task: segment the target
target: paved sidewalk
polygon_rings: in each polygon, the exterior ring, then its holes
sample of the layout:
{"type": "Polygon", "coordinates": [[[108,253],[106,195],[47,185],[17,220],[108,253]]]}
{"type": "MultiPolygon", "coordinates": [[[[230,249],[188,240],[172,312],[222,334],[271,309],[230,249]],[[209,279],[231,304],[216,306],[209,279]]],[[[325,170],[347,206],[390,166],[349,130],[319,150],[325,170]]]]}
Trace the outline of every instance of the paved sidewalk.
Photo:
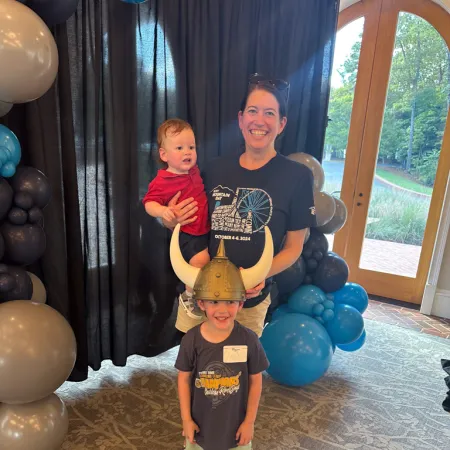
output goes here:
{"type": "MultiPolygon", "coordinates": [[[[404,276],[415,277],[420,259],[421,246],[417,246],[392,242],[370,239],[365,239],[363,249],[360,265],[362,269],[370,270],[404,276]]],[[[330,244],[330,249],[333,247],[334,235],[326,235],[330,244]]]]}

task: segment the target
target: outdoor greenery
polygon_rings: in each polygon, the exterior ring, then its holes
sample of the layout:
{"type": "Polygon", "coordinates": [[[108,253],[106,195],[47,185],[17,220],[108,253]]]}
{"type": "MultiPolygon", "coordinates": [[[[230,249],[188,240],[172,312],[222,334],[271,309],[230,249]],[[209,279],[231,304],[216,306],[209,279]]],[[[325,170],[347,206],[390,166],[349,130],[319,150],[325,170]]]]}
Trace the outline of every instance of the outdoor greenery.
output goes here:
{"type": "Polygon", "coordinates": [[[376,170],[376,174],[383,179],[402,188],[410,190],[415,192],[424,194],[431,195],[433,190],[431,187],[425,186],[415,181],[404,176],[400,172],[378,168],[376,170]]]}
{"type": "MultiPolygon", "coordinates": [[[[408,13],[401,13],[399,19],[378,158],[377,174],[400,188],[385,187],[376,182],[372,190],[365,237],[415,245],[422,245],[431,197],[422,197],[403,189],[407,189],[431,195],[441,148],[444,130],[450,103],[450,51],[442,38],[432,26],[421,18],[408,13]]],[[[338,70],[341,80],[340,86],[332,88],[328,115],[330,119],[326,134],[325,151],[335,159],[344,159],[347,144],[361,44],[361,34],[349,56],[338,70]]],[[[341,187],[334,180],[326,181],[327,192],[340,191],[341,187]]]]}
{"type": "MultiPolygon", "coordinates": [[[[426,186],[433,186],[450,99],[450,53],[443,39],[432,26],[421,18],[408,13],[401,13],[399,19],[383,126],[379,152],[379,162],[401,168],[426,186]]],[[[335,158],[343,158],[347,144],[348,134],[361,45],[361,39],[353,45],[351,53],[339,70],[342,83],[340,87],[332,89],[329,111],[330,122],[327,129],[325,147],[335,158]]]]}

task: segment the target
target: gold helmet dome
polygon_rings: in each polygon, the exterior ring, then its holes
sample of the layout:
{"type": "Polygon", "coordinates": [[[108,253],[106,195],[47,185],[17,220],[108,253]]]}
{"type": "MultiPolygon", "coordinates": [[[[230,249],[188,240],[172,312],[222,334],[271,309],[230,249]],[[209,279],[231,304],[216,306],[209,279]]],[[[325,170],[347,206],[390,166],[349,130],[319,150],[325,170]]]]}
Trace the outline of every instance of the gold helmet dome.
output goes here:
{"type": "Polygon", "coordinates": [[[269,228],[265,226],[265,246],[262,254],[258,262],[251,268],[240,270],[228,259],[225,253],[225,245],[223,240],[221,240],[216,256],[207,264],[201,269],[192,266],[183,259],[179,245],[179,237],[180,225],[177,225],[172,235],[170,247],[170,257],[173,269],[178,278],[189,287],[193,289],[195,298],[203,300],[245,301],[245,291],[256,286],[265,279],[272,265],[273,253],[273,243],[271,234],[269,228]]]}

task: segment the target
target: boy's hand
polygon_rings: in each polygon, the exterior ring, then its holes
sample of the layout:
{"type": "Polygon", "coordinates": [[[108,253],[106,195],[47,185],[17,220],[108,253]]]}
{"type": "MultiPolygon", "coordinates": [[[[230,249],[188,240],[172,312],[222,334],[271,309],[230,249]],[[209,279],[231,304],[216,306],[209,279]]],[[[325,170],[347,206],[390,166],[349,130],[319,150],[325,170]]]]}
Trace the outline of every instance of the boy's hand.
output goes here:
{"type": "Polygon", "coordinates": [[[196,443],[195,438],[195,432],[199,433],[201,431],[200,430],[197,424],[191,419],[192,420],[183,421],[183,431],[182,435],[192,444],[196,443]]]}
{"type": "Polygon", "coordinates": [[[238,442],[238,446],[242,446],[247,445],[252,441],[254,433],[254,424],[245,420],[244,420],[240,426],[236,434],[236,441],[238,442]]]}
{"type": "Polygon", "coordinates": [[[175,218],[176,217],[174,212],[171,207],[166,207],[162,215],[162,218],[168,222],[172,222],[175,218]]]}

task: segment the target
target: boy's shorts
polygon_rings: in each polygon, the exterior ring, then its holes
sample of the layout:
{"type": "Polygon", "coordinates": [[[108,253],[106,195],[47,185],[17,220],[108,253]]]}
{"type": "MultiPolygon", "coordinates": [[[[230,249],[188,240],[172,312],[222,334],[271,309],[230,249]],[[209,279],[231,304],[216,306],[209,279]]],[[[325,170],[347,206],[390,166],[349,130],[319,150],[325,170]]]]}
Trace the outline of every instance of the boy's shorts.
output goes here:
{"type": "MultiPolygon", "coordinates": [[[[271,302],[270,295],[269,293],[264,300],[256,306],[251,308],[243,308],[237,313],[236,320],[242,325],[252,330],[260,337],[261,337],[263,331],[266,314],[271,302]]],[[[190,318],[182,307],[178,307],[177,318],[175,326],[181,332],[185,333],[192,328],[206,320],[206,317],[199,320],[190,318]]]]}
{"type": "MultiPolygon", "coordinates": [[[[197,444],[192,444],[188,441],[186,439],[185,450],[204,450],[197,444]]],[[[250,441],[250,443],[244,446],[239,446],[229,450],[252,450],[252,444],[250,441]]]]}
{"type": "Polygon", "coordinates": [[[189,262],[193,256],[208,248],[209,244],[209,233],[202,235],[193,235],[185,233],[181,231],[179,235],[179,243],[181,252],[186,262],[189,262]]]}

